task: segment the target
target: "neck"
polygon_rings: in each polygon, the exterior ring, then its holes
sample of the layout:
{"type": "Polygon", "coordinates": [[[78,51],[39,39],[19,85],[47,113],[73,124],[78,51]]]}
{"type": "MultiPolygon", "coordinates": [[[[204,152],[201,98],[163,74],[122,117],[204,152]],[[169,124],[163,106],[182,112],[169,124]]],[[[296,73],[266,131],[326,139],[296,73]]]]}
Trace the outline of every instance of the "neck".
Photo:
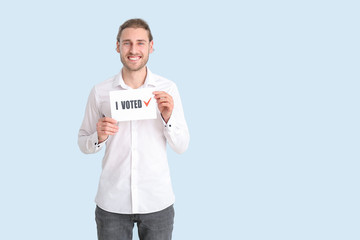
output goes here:
{"type": "Polygon", "coordinates": [[[123,67],[122,70],[122,77],[125,83],[125,84],[134,89],[138,88],[144,84],[147,74],[147,69],[148,68],[144,67],[141,69],[136,71],[132,71],[123,67]]]}

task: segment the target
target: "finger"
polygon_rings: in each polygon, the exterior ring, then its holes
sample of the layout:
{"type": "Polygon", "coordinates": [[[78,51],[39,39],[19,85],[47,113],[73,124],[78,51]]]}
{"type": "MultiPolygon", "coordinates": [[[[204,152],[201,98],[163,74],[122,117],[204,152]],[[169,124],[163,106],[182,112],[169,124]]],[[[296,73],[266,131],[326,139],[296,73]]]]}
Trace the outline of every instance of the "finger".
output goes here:
{"type": "Polygon", "coordinates": [[[173,105],[173,100],[170,98],[161,98],[156,100],[158,104],[164,103],[168,103],[173,105]]]}
{"type": "Polygon", "coordinates": [[[110,124],[105,124],[107,125],[101,125],[100,128],[101,130],[116,131],[119,129],[118,126],[110,124]]]}
{"type": "Polygon", "coordinates": [[[110,122],[103,119],[99,119],[98,123],[97,124],[97,125],[102,126],[107,126],[105,125],[113,126],[117,126],[117,122],[114,123],[113,121],[110,122]]]}
{"type": "Polygon", "coordinates": [[[170,95],[165,92],[161,91],[162,92],[158,91],[160,92],[154,92],[154,96],[157,100],[159,98],[170,97],[170,95]]]}
{"type": "Polygon", "coordinates": [[[98,133],[105,135],[113,135],[117,133],[117,130],[115,130],[107,128],[102,128],[98,130],[98,133]]]}
{"type": "Polygon", "coordinates": [[[111,123],[105,122],[98,122],[97,127],[97,129],[101,131],[106,130],[110,130],[115,131],[117,132],[119,128],[118,126],[111,123]]]}
{"type": "Polygon", "coordinates": [[[173,109],[173,105],[169,103],[165,102],[160,104],[159,105],[158,107],[160,111],[164,110],[165,109],[169,109],[169,110],[173,109]]]}
{"type": "Polygon", "coordinates": [[[117,132],[104,131],[100,131],[100,134],[98,134],[99,136],[101,134],[102,135],[115,135],[116,133],[117,132]]]}
{"type": "Polygon", "coordinates": [[[155,95],[167,93],[164,91],[154,91],[153,94],[155,95]]]}
{"type": "Polygon", "coordinates": [[[160,99],[156,99],[157,103],[170,102],[170,99],[166,98],[158,98],[160,99]]]}
{"type": "Polygon", "coordinates": [[[111,129],[104,129],[101,131],[100,132],[105,134],[108,135],[113,135],[117,133],[118,132],[111,129]]]}
{"type": "Polygon", "coordinates": [[[105,117],[101,119],[103,120],[101,121],[106,122],[114,124],[117,124],[117,120],[114,119],[109,117],[105,117]]]}
{"type": "Polygon", "coordinates": [[[156,95],[155,98],[157,101],[160,100],[174,101],[173,100],[173,98],[168,94],[158,94],[160,95],[156,95]]]}
{"type": "Polygon", "coordinates": [[[107,122],[103,121],[101,121],[100,120],[99,125],[104,126],[109,126],[118,127],[117,123],[107,122]]]}

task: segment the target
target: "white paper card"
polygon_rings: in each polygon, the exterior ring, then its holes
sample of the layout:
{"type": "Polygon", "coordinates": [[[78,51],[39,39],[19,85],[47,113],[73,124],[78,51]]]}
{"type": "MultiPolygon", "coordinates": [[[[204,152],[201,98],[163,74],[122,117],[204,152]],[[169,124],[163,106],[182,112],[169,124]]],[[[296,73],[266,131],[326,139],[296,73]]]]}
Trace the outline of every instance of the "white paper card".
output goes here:
{"type": "Polygon", "coordinates": [[[156,110],[157,105],[152,92],[155,90],[151,88],[144,89],[124,90],[115,91],[111,91],[109,94],[110,98],[111,112],[112,117],[118,121],[140,120],[143,119],[154,119],[157,117],[156,110]]]}

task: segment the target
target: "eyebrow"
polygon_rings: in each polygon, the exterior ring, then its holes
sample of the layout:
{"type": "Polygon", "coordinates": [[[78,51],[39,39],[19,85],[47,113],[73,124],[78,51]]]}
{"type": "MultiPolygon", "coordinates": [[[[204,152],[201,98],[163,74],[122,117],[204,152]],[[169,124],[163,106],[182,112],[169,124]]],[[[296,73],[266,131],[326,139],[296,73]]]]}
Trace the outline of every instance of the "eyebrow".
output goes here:
{"type": "MultiPolygon", "coordinates": [[[[147,41],[143,39],[140,39],[136,40],[136,42],[147,42],[147,41]]],[[[127,42],[132,40],[129,39],[126,39],[122,40],[122,42],[127,42]]]]}

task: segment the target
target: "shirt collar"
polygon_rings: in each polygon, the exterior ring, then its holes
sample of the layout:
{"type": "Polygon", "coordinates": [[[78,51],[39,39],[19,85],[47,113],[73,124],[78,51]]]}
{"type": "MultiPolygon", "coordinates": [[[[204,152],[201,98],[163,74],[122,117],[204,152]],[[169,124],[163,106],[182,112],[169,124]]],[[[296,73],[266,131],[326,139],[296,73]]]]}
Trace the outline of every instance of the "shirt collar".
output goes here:
{"type": "MultiPolygon", "coordinates": [[[[156,87],[156,79],[153,73],[147,67],[147,73],[146,78],[144,84],[139,88],[146,88],[150,86],[152,86],[156,87]]],[[[117,74],[114,80],[113,85],[114,87],[118,87],[119,86],[124,89],[129,89],[131,88],[127,85],[125,83],[122,77],[122,71],[119,71],[121,72],[117,74]]]]}

